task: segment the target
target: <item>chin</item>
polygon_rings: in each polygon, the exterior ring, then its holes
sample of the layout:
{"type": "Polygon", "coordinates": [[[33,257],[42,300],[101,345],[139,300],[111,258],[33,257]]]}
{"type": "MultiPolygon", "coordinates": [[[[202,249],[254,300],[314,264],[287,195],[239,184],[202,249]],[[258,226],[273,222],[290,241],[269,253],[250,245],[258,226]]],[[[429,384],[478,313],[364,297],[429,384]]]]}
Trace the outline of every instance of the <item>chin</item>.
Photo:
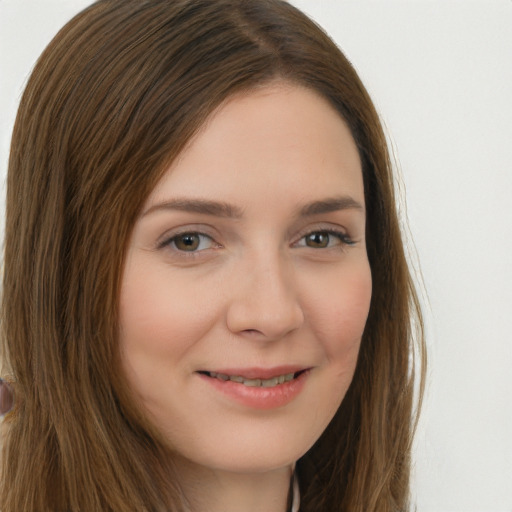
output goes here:
{"type": "Polygon", "coordinates": [[[264,473],[290,467],[311,448],[323,431],[323,427],[315,426],[316,428],[304,429],[304,423],[290,422],[285,425],[266,425],[254,420],[251,425],[246,425],[246,429],[234,429],[224,428],[222,431],[202,439],[196,438],[197,443],[187,443],[187,448],[179,450],[179,455],[194,465],[219,471],[244,474],[253,473],[264,473]]]}

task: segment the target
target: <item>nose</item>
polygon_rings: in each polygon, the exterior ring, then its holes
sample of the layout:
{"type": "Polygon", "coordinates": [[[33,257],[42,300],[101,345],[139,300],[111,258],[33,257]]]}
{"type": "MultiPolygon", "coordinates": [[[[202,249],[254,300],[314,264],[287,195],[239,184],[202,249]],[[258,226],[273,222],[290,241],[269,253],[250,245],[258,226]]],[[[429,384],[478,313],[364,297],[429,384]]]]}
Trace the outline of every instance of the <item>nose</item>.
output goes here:
{"type": "Polygon", "coordinates": [[[268,341],[280,339],[301,327],[304,322],[304,314],[296,289],[296,284],[293,278],[293,272],[289,265],[276,258],[272,260],[266,256],[256,262],[252,261],[250,265],[240,271],[227,312],[227,326],[232,333],[268,341]]]}

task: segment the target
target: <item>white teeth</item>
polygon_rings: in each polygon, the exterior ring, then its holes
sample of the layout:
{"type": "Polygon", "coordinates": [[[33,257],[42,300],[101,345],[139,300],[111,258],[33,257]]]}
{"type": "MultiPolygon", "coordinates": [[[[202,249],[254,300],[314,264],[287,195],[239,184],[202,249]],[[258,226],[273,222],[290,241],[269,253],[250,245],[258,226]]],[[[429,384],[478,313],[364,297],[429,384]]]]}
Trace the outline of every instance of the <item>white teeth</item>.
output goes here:
{"type": "Polygon", "coordinates": [[[209,372],[210,377],[219,379],[223,381],[231,380],[231,381],[242,384],[249,387],[273,387],[280,384],[291,381],[294,377],[295,374],[293,373],[282,375],[268,379],[247,379],[241,376],[230,376],[225,374],[214,372],[209,372]]]}

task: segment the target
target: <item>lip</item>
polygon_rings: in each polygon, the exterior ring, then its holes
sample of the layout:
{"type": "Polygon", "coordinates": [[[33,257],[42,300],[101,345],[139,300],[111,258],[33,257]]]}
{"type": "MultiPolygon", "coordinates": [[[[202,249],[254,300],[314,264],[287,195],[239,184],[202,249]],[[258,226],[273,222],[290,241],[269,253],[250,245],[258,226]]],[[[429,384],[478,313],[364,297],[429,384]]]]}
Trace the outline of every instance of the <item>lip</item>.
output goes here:
{"type": "Polygon", "coordinates": [[[198,372],[197,375],[212,389],[230,400],[249,408],[261,410],[267,410],[285,406],[294,400],[302,391],[311,372],[311,368],[285,365],[271,368],[232,368],[216,369],[215,372],[231,376],[239,376],[249,379],[267,379],[291,373],[301,372],[298,376],[287,382],[270,387],[252,387],[229,380],[225,381],[198,372]]]}

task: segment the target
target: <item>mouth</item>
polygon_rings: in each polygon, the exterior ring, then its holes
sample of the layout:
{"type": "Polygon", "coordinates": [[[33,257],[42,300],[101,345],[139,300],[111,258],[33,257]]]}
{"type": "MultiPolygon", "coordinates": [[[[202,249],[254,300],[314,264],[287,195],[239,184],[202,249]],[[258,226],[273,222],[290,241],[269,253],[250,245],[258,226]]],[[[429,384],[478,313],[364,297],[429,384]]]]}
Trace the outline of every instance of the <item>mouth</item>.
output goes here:
{"type": "Polygon", "coordinates": [[[209,385],[208,387],[223,396],[228,398],[230,404],[236,402],[247,408],[258,410],[271,410],[288,405],[297,398],[305,387],[313,367],[308,367],[293,365],[284,365],[270,368],[217,368],[216,371],[202,370],[196,372],[203,382],[209,385]]]}
{"type": "Polygon", "coordinates": [[[269,378],[259,377],[251,377],[251,378],[235,374],[210,371],[199,371],[198,373],[205,376],[225,382],[229,381],[241,384],[247,387],[258,387],[269,388],[279,386],[291,382],[310,370],[310,367],[293,372],[283,373],[269,378]]]}

